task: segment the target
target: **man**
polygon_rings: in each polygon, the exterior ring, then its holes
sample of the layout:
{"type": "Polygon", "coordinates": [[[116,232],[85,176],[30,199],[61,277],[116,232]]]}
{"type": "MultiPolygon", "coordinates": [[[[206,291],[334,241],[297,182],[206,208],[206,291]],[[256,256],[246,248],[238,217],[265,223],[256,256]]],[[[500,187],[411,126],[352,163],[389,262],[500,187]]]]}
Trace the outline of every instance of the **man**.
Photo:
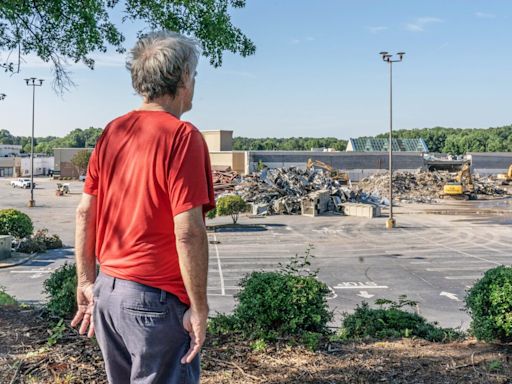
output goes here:
{"type": "Polygon", "coordinates": [[[215,206],[208,149],[200,132],[191,124],[180,120],[181,115],[191,109],[199,51],[196,42],[176,33],[161,32],[150,34],[138,41],[132,51],[127,66],[131,73],[133,87],[145,100],[140,108],[116,119],[107,125],[91,156],[82,198],[76,213],[76,260],[78,280],[77,293],[78,310],[72,322],[73,327],[80,324],[80,333],[96,334],[105,362],[109,383],[199,383],[199,352],[205,338],[208,309],[206,290],[208,263],[208,246],[203,214],[215,206]],[[101,268],[96,278],[96,257],[101,268]]]}

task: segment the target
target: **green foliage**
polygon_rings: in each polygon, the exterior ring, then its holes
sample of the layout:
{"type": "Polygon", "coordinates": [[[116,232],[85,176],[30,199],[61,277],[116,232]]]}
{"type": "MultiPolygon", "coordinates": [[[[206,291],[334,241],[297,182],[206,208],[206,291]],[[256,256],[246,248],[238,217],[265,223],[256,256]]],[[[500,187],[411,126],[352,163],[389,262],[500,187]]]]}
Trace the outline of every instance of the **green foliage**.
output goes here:
{"type": "Polygon", "coordinates": [[[216,209],[213,209],[209,211],[208,212],[206,215],[207,218],[210,219],[214,219],[216,216],[216,209]]]}
{"type": "Polygon", "coordinates": [[[263,163],[264,162],[260,159],[257,164],[256,169],[256,171],[260,172],[264,169],[268,167],[263,163]]]}
{"type": "Polygon", "coordinates": [[[87,169],[88,164],[91,156],[91,151],[87,150],[80,150],[72,157],[70,161],[76,168],[78,173],[80,174],[84,174],[87,169]]]}
{"type": "Polygon", "coordinates": [[[5,287],[1,286],[0,287],[0,306],[12,306],[17,305],[17,302],[14,297],[5,292],[5,287]]]}
{"type": "Polygon", "coordinates": [[[261,339],[258,339],[251,343],[251,349],[256,352],[263,352],[267,348],[267,344],[265,340],[261,339]]]}
{"type": "Polygon", "coordinates": [[[0,235],[10,235],[18,239],[26,237],[32,234],[33,228],[32,221],[29,216],[24,213],[14,209],[4,209],[0,211],[0,235]]]}
{"type": "MultiPolygon", "coordinates": [[[[419,129],[397,130],[393,132],[393,136],[399,138],[423,138],[428,146],[430,152],[437,153],[447,153],[457,155],[461,155],[467,152],[512,152],[512,125],[500,127],[483,129],[471,129],[449,128],[440,127],[419,129]]],[[[384,133],[376,136],[382,138],[387,138],[388,133],[384,133]]]]}
{"type": "Polygon", "coordinates": [[[63,266],[54,271],[44,283],[44,293],[48,295],[49,300],[46,307],[51,314],[60,318],[70,318],[74,313],[76,309],[76,284],[77,286],[76,265],[64,264],[63,266]]]}
{"type": "Polygon", "coordinates": [[[488,370],[492,372],[498,372],[503,370],[503,364],[501,361],[497,360],[493,360],[489,362],[488,366],[488,370]]]}
{"type": "Polygon", "coordinates": [[[257,138],[235,137],[233,139],[233,150],[294,150],[309,151],[313,148],[333,148],[339,151],[345,151],[347,144],[347,140],[339,139],[331,137],[323,138],[298,137],[284,138],[257,138]]]}
{"type": "Polygon", "coordinates": [[[216,215],[221,216],[231,216],[234,224],[236,224],[239,218],[239,214],[247,209],[247,205],[245,201],[241,197],[237,195],[227,195],[219,198],[216,203],[216,215]]]}
{"type": "Polygon", "coordinates": [[[495,268],[488,270],[482,278],[469,290],[465,300],[466,307],[472,318],[471,331],[478,340],[491,341],[498,340],[502,342],[512,342],[512,267],[500,266],[495,268]]]}
{"type": "Polygon", "coordinates": [[[376,303],[380,304],[380,308],[374,309],[369,307],[368,303],[364,302],[357,306],[354,313],[345,316],[340,333],[340,338],[351,339],[357,339],[372,338],[379,339],[409,337],[417,337],[436,342],[442,342],[451,341],[462,337],[461,333],[453,329],[439,327],[435,324],[428,323],[425,318],[417,314],[406,311],[400,308],[417,305],[414,301],[407,300],[405,296],[401,296],[398,303],[390,300],[381,300],[376,303]]]}
{"type": "Polygon", "coordinates": [[[0,4],[0,50],[7,51],[6,61],[0,64],[0,68],[12,72],[19,72],[23,55],[35,54],[44,61],[52,63],[55,75],[55,85],[58,90],[66,89],[72,84],[65,65],[67,61],[75,63],[81,62],[92,70],[96,62],[89,56],[96,52],[106,52],[110,46],[119,53],[123,53],[125,37],[120,28],[120,23],[115,23],[112,19],[113,14],[121,15],[122,21],[134,22],[144,27],[144,31],[151,30],[171,30],[195,36],[202,44],[203,54],[210,59],[210,63],[215,66],[221,65],[224,50],[246,56],[255,53],[255,46],[239,29],[232,25],[228,8],[244,8],[245,0],[214,0],[162,1],[152,0],[142,1],[126,0],[122,1],[92,0],[87,1],[69,0],[34,1],[2,0],[0,4]],[[14,62],[8,59],[16,57],[14,62]]]}
{"type": "Polygon", "coordinates": [[[279,338],[294,338],[298,341],[304,343],[308,348],[316,349],[322,336],[329,333],[327,324],[332,318],[333,314],[329,311],[326,299],[329,292],[328,287],[317,279],[317,272],[308,270],[309,260],[312,256],[310,247],[303,256],[296,255],[288,265],[284,266],[278,272],[254,272],[245,277],[240,283],[241,289],[236,296],[238,302],[232,315],[219,315],[209,321],[209,332],[215,335],[230,335],[237,334],[259,343],[273,341],[279,338]]]}
{"type": "Polygon", "coordinates": [[[67,328],[66,324],[62,318],[48,331],[50,335],[47,340],[47,345],[50,347],[56,344],[57,344],[58,341],[62,339],[67,328]]]}

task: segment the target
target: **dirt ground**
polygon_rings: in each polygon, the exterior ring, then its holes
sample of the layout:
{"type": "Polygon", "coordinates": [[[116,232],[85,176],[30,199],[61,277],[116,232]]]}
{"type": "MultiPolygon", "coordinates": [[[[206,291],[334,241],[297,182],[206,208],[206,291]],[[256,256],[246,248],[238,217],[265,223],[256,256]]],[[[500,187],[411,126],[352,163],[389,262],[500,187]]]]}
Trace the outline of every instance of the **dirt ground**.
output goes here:
{"type": "MultiPolygon", "coordinates": [[[[470,340],[454,343],[440,344],[408,339],[379,342],[360,342],[328,343],[315,353],[302,348],[276,344],[261,352],[254,352],[248,344],[228,340],[208,339],[202,357],[202,384],[298,383],[302,384],[355,383],[401,383],[406,384],[433,383],[437,384],[460,383],[512,383],[512,345],[485,344],[470,340]]],[[[95,341],[81,337],[67,328],[59,332],[57,344],[48,347],[48,323],[37,310],[2,307],[0,311],[0,383],[10,384],[23,383],[82,383],[95,384],[106,383],[102,359],[95,341]]]]}

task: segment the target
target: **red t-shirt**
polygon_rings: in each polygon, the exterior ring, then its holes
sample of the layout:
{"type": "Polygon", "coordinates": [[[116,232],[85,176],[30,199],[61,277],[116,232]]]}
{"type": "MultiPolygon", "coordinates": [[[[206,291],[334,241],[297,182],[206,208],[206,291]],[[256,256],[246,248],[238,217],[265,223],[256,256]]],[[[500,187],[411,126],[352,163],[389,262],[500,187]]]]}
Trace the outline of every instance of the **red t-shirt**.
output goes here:
{"type": "Polygon", "coordinates": [[[99,139],[90,159],[83,192],[97,196],[96,253],[102,271],[109,275],[136,282],[161,289],[176,295],[183,303],[190,304],[180,271],[175,239],[173,216],[198,206],[203,206],[203,213],[215,207],[213,186],[208,148],[200,132],[191,124],[180,120],[167,112],[159,111],[133,111],[110,122],[99,139]]]}

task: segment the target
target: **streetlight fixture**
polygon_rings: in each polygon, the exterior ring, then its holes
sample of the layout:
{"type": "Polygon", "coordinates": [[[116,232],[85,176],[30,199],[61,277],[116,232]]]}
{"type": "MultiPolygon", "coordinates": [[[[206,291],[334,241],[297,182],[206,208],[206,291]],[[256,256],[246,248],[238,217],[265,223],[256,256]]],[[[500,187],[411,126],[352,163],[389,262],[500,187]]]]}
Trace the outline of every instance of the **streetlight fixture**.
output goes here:
{"type": "Polygon", "coordinates": [[[389,89],[390,93],[389,99],[390,107],[390,116],[389,139],[388,149],[389,151],[389,212],[389,217],[386,223],[386,228],[391,229],[397,225],[393,216],[393,194],[392,189],[393,185],[392,180],[393,173],[392,158],[392,132],[393,124],[392,91],[392,69],[393,63],[400,62],[402,61],[405,54],[405,52],[399,52],[395,55],[399,57],[393,60],[393,55],[386,52],[380,52],[383,61],[389,63],[389,69],[390,85],[389,89]]]}
{"type": "Polygon", "coordinates": [[[30,185],[31,195],[30,200],[27,207],[34,207],[35,203],[33,194],[34,186],[34,179],[33,181],[34,175],[34,127],[35,105],[35,87],[42,86],[44,79],[37,79],[33,77],[32,78],[24,79],[27,86],[32,86],[33,90],[32,121],[31,149],[31,187],[30,185]]]}
{"type": "Polygon", "coordinates": [[[0,100],[4,100],[5,99],[7,95],[3,93],[0,93],[0,100]]]}

